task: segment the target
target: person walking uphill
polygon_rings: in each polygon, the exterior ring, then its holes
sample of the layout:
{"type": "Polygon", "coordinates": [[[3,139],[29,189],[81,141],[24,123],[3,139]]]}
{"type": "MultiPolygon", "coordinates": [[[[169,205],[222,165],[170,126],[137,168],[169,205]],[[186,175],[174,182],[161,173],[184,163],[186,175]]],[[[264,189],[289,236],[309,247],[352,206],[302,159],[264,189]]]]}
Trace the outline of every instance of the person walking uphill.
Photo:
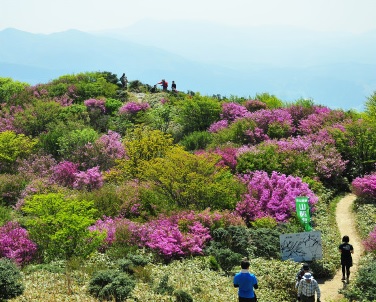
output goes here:
{"type": "Polygon", "coordinates": [[[258,283],[257,279],[255,275],[249,272],[250,263],[248,259],[244,258],[241,262],[241,271],[234,276],[234,280],[233,281],[234,287],[238,287],[238,292],[239,302],[255,302],[257,301],[256,296],[254,290],[258,288],[258,283]]]}
{"type": "Polygon", "coordinates": [[[352,258],[352,255],[350,255],[354,253],[353,245],[349,244],[349,236],[345,235],[342,239],[342,244],[339,245],[339,251],[341,254],[342,277],[342,281],[346,280],[348,284],[349,282],[350,270],[350,266],[351,268],[353,264],[352,258]]]}
{"type": "Polygon", "coordinates": [[[307,302],[314,302],[315,300],[315,291],[317,295],[317,302],[320,302],[320,298],[321,294],[318,283],[317,282],[313,277],[311,273],[305,273],[302,279],[300,280],[298,288],[298,295],[297,299],[298,301],[307,302]]]}
{"type": "Polygon", "coordinates": [[[302,267],[297,273],[295,279],[296,281],[295,288],[299,288],[298,287],[300,281],[303,277],[305,273],[310,273],[308,272],[313,273],[310,270],[309,265],[307,263],[303,263],[302,266],[302,267]]]}

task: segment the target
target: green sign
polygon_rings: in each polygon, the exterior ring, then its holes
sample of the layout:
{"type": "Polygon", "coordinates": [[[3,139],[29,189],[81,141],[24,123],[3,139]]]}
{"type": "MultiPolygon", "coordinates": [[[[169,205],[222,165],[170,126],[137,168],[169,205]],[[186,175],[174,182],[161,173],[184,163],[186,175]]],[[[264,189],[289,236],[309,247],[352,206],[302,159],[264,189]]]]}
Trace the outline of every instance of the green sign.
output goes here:
{"type": "Polygon", "coordinates": [[[312,229],[311,225],[310,224],[310,211],[309,202],[308,204],[309,197],[304,196],[300,196],[295,198],[296,204],[296,208],[297,216],[300,222],[304,225],[305,231],[311,231],[312,229]]]}

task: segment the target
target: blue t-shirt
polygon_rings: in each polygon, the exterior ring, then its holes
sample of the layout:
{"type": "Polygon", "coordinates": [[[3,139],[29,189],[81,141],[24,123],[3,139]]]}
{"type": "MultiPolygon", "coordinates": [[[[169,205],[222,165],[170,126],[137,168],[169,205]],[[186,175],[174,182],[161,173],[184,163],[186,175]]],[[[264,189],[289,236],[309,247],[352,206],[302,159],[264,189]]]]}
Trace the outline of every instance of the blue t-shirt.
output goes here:
{"type": "Polygon", "coordinates": [[[248,272],[240,272],[235,275],[233,283],[236,285],[239,285],[238,293],[239,297],[246,298],[254,298],[254,292],[253,287],[258,283],[255,275],[248,272]]]}

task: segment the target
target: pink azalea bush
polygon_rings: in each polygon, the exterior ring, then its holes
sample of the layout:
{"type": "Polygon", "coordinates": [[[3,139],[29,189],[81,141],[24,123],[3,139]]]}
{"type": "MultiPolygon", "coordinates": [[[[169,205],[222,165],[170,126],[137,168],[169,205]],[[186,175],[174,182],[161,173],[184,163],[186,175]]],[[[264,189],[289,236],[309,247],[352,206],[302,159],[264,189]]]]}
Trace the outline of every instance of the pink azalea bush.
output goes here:
{"type": "Polygon", "coordinates": [[[372,232],[370,232],[368,236],[363,242],[364,249],[368,252],[371,252],[376,253],[376,225],[372,232]]]}
{"type": "Polygon", "coordinates": [[[262,217],[270,217],[275,218],[276,221],[283,222],[287,221],[296,211],[295,204],[295,198],[299,196],[309,196],[309,204],[312,206],[318,202],[318,197],[309,189],[308,184],[304,183],[301,178],[288,175],[280,174],[274,171],[270,177],[265,171],[256,171],[248,174],[239,175],[240,180],[247,185],[247,192],[242,196],[242,200],[236,205],[236,212],[248,223],[262,217]]]}
{"type": "Polygon", "coordinates": [[[37,250],[37,246],[34,242],[30,240],[27,230],[23,228],[16,222],[7,222],[4,226],[0,227],[0,257],[5,257],[11,259],[19,265],[21,265],[31,261],[37,250]]]}
{"type": "Polygon", "coordinates": [[[73,184],[73,188],[80,190],[85,189],[89,191],[96,189],[97,189],[103,186],[103,177],[101,171],[100,171],[98,166],[87,170],[88,171],[81,171],[74,174],[75,178],[75,180],[73,184]]]}
{"type": "Polygon", "coordinates": [[[169,217],[161,216],[157,219],[149,221],[143,224],[133,222],[128,219],[120,218],[113,218],[105,217],[97,222],[89,229],[93,231],[97,230],[102,232],[106,232],[107,236],[105,240],[106,245],[101,248],[104,249],[112,244],[116,241],[124,244],[135,245],[142,247],[146,247],[154,251],[167,260],[189,256],[201,255],[205,246],[211,239],[210,230],[219,227],[225,227],[231,225],[245,225],[240,217],[234,213],[226,212],[211,212],[209,209],[200,213],[196,213],[192,211],[178,213],[169,217]],[[126,230],[127,236],[122,235],[120,239],[115,237],[119,230],[123,231],[126,230]]]}
{"type": "Polygon", "coordinates": [[[351,187],[352,191],[356,196],[364,198],[372,198],[372,199],[376,198],[376,174],[369,174],[371,175],[366,175],[363,177],[358,177],[353,180],[351,184],[351,187]]]}
{"type": "Polygon", "coordinates": [[[98,109],[103,113],[107,112],[106,111],[105,105],[105,101],[104,100],[90,99],[89,99],[84,101],[84,105],[89,109],[98,109]]]}
{"type": "Polygon", "coordinates": [[[72,187],[76,179],[76,176],[75,176],[78,171],[78,164],[73,163],[69,161],[64,161],[59,163],[54,167],[52,177],[51,175],[51,180],[56,183],[63,186],[68,187],[72,187]]]}
{"type": "Polygon", "coordinates": [[[247,108],[241,105],[236,103],[231,102],[229,103],[223,103],[222,106],[222,112],[220,116],[222,120],[227,120],[231,122],[237,120],[237,119],[246,117],[250,115],[250,113],[247,109],[247,108]]]}
{"type": "Polygon", "coordinates": [[[132,115],[137,113],[141,111],[145,111],[150,108],[150,106],[149,104],[145,102],[141,103],[137,102],[127,102],[126,104],[119,108],[119,113],[122,114],[128,114],[132,115]]]}

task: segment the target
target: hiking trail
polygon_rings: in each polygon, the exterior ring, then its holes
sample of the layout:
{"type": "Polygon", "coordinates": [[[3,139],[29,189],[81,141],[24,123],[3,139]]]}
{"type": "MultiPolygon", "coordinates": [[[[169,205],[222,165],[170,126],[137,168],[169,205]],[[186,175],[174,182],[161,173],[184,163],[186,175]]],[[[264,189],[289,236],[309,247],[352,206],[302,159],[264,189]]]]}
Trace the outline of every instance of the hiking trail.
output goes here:
{"type": "MultiPolygon", "coordinates": [[[[348,235],[350,239],[349,243],[353,245],[354,249],[354,254],[352,254],[353,260],[353,265],[351,268],[350,283],[355,272],[357,271],[360,257],[363,252],[363,247],[361,243],[361,240],[356,230],[355,219],[352,209],[352,205],[356,198],[355,194],[348,194],[339,201],[336,207],[336,220],[341,237],[338,241],[337,245],[339,245],[343,236],[348,235]]],[[[321,302],[332,302],[339,301],[343,296],[338,291],[347,285],[341,281],[342,273],[341,269],[339,269],[333,278],[328,280],[317,280],[319,283],[321,294],[321,302]]]]}

